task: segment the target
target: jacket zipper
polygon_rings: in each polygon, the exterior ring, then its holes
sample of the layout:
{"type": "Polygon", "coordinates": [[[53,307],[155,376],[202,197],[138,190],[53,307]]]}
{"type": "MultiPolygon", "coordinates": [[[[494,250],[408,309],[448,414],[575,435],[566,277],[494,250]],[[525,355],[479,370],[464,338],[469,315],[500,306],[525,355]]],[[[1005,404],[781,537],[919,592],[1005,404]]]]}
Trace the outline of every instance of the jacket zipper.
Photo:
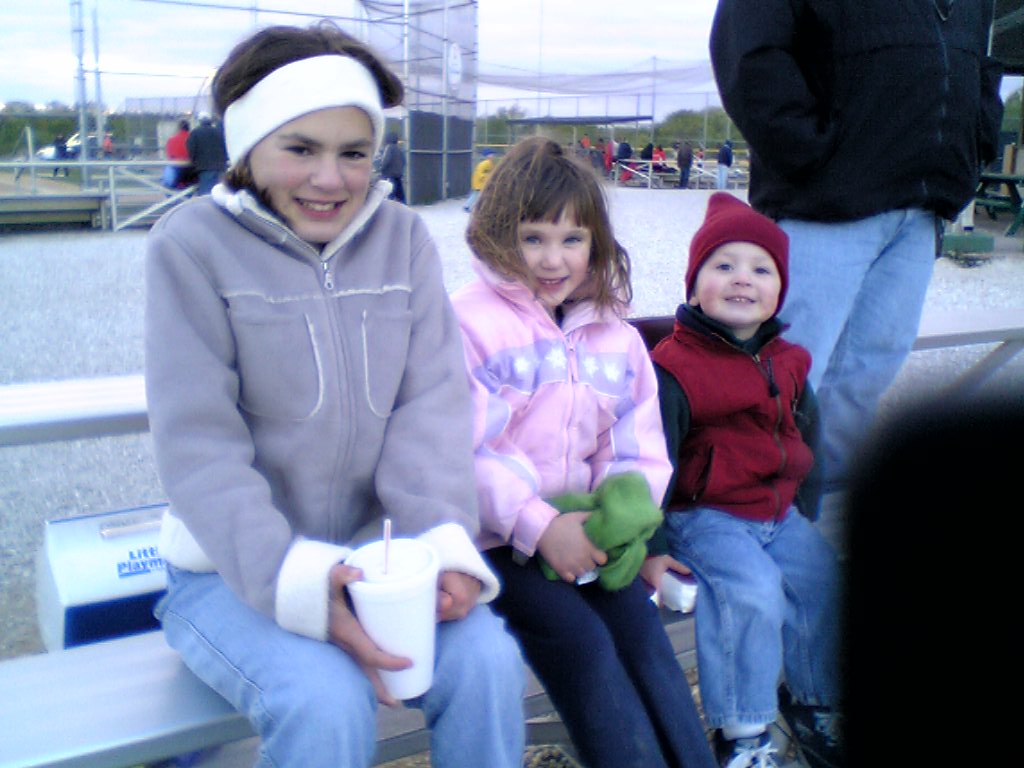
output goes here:
{"type": "MultiPolygon", "coordinates": [[[[785,448],[780,438],[780,429],[783,419],[781,393],[775,381],[772,360],[769,356],[762,366],[761,356],[753,353],[752,357],[762,375],[767,381],[769,394],[775,402],[777,414],[772,436],[773,440],[777,446],[780,458],[779,473],[786,465],[788,460],[785,448]]],[[[773,485],[772,490],[774,501],[775,512],[773,516],[775,520],[779,519],[782,513],[779,494],[773,485]]]]}
{"type": "Polygon", "coordinates": [[[331,262],[335,256],[332,256],[326,260],[321,261],[323,284],[324,289],[331,292],[334,288],[333,274],[331,268],[331,262]]]}

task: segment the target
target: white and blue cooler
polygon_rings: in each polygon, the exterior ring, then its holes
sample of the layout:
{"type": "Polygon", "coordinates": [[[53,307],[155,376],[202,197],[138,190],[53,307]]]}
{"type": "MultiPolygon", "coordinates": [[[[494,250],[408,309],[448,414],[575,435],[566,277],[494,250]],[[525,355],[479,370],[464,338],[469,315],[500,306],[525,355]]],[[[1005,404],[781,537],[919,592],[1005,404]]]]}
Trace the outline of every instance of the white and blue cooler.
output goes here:
{"type": "Polygon", "coordinates": [[[153,606],[166,589],[165,565],[158,551],[160,521],[167,504],[149,506],[46,522],[43,543],[37,561],[37,588],[36,595],[38,622],[44,645],[51,651],[155,629],[159,626],[153,615],[153,606]]]}

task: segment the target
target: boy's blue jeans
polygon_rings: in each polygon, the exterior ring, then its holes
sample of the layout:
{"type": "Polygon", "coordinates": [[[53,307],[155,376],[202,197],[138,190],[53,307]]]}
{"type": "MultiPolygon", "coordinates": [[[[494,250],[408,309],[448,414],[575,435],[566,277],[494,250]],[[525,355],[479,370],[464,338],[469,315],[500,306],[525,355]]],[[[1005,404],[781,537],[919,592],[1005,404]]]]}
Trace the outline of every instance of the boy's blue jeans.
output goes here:
{"type": "MultiPolygon", "coordinates": [[[[238,600],[217,573],[199,574],[168,568],[168,593],[156,607],[169,643],[196,674],[246,716],[261,739],[257,765],[336,768],[370,766],[374,756],[377,702],[371,682],[350,656],[335,646],[293,634],[238,600]]],[[[465,620],[438,623],[436,660],[433,685],[425,695],[405,704],[422,709],[431,732],[432,765],[471,768],[483,764],[512,768],[521,766],[525,735],[522,701],[525,675],[518,648],[497,617],[485,606],[476,606],[465,620]]]]}
{"type": "Polygon", "coordinates": [[[755,523],[709,507],[665,515],[670,554],[693,570],[697,578],[696,633],[700,686],[706,722],[711,726],[768,724],[777,717],[778,687],[783,678],[796,700],[805,704],[836,706],[838,702],[838,626],[840,614],[840,580],[835,552],[812,524],[792,507],[780,522],[755,523]]]}
{"type": "Polygon", "coordinates": [[[808,379],[816,393],[820,411],[826,482],[843,483],[864,435],[874,421],[879,401],[900,370],[916,339],[922,309],[935,263],[936,215],[918,208],[886,212],[857,221],[831,223],[782,219],[778,225],[790,236],[789,291],[778,317],[790,326],[784,333],[786,339],[807,348],[813,359],[808,379]]]}

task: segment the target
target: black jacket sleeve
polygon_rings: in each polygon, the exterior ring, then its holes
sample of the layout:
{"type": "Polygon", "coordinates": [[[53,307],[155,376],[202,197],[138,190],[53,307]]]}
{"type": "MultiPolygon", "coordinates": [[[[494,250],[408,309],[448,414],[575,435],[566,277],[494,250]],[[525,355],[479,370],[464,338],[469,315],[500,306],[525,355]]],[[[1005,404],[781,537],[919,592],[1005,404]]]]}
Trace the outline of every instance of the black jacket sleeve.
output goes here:
{"type": "Polygon", "coordinates": [[[822,463],[819,410],[816,396],[810,383],[806,383],[804,390],[797,403],[796,412],[796,423],[804,441],[810,448],[814,457],[814,463],[810,471],[798,488],[795,503],[799,511],[810,520],[817,520],[820,515],[822,498],[824,489],[824,479],[822,463]]]}
{"type": "Polygon", "coordinates": [[[1002,74],[1002,64],[988,56],[983,63],[981,74],[981,94],[978,131],[978,153],[984,167],[997,158],[1000,131],[1004,107],[999,91],[1002,74]]]}
{"type": "Polygon", "coordinates": [[[764,165],[785,178],[798,178],[803,172],[823,166],[832,154],[837,132],[830,115],[829,87],[821,74],[828,66],[810,67],[806,62],[817,59],[825,61],[826,51],[799,48],[809,39],[816,39],[816,48],[825,48],[824,39],[804,31],[815,21],[802,0],[720,0],[713,21],[710,40],[710,52],[715,76],[725,109],[764,165]]]}
{"type": "MultiPolygon", "coordinates": [[[[676,480],[678,459],[680,447],[689,431],[690,423],[690,407],[685,394],[676,379],[667,371],[655,362],[654,367],[657,379],[661,412],[668,456],[673,470],[661,507],[666,509],[674,491],[676,480]]],[[[648,555],[668,554],[667,538],[663,522],[648,542],[648,555]]]]}

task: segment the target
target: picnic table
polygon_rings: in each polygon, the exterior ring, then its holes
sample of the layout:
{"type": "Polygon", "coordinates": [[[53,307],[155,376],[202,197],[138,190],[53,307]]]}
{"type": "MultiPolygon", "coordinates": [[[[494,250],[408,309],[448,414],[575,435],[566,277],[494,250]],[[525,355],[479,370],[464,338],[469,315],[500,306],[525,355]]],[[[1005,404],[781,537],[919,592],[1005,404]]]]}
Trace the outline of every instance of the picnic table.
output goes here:
{"type": "Polygon", "coordinates": [[[991,219],[995,220],[997,212],[1006,211],[1011,214],[1012,219],[1005,232],[1005,236],[1013,236],[1024,224],[1024,204],[1020,190],[1024,183],[1024,174],[1012,174],[989,172],[983,172],[980,176],[975,195],[975,205],[985,208],[991,219]]]}

